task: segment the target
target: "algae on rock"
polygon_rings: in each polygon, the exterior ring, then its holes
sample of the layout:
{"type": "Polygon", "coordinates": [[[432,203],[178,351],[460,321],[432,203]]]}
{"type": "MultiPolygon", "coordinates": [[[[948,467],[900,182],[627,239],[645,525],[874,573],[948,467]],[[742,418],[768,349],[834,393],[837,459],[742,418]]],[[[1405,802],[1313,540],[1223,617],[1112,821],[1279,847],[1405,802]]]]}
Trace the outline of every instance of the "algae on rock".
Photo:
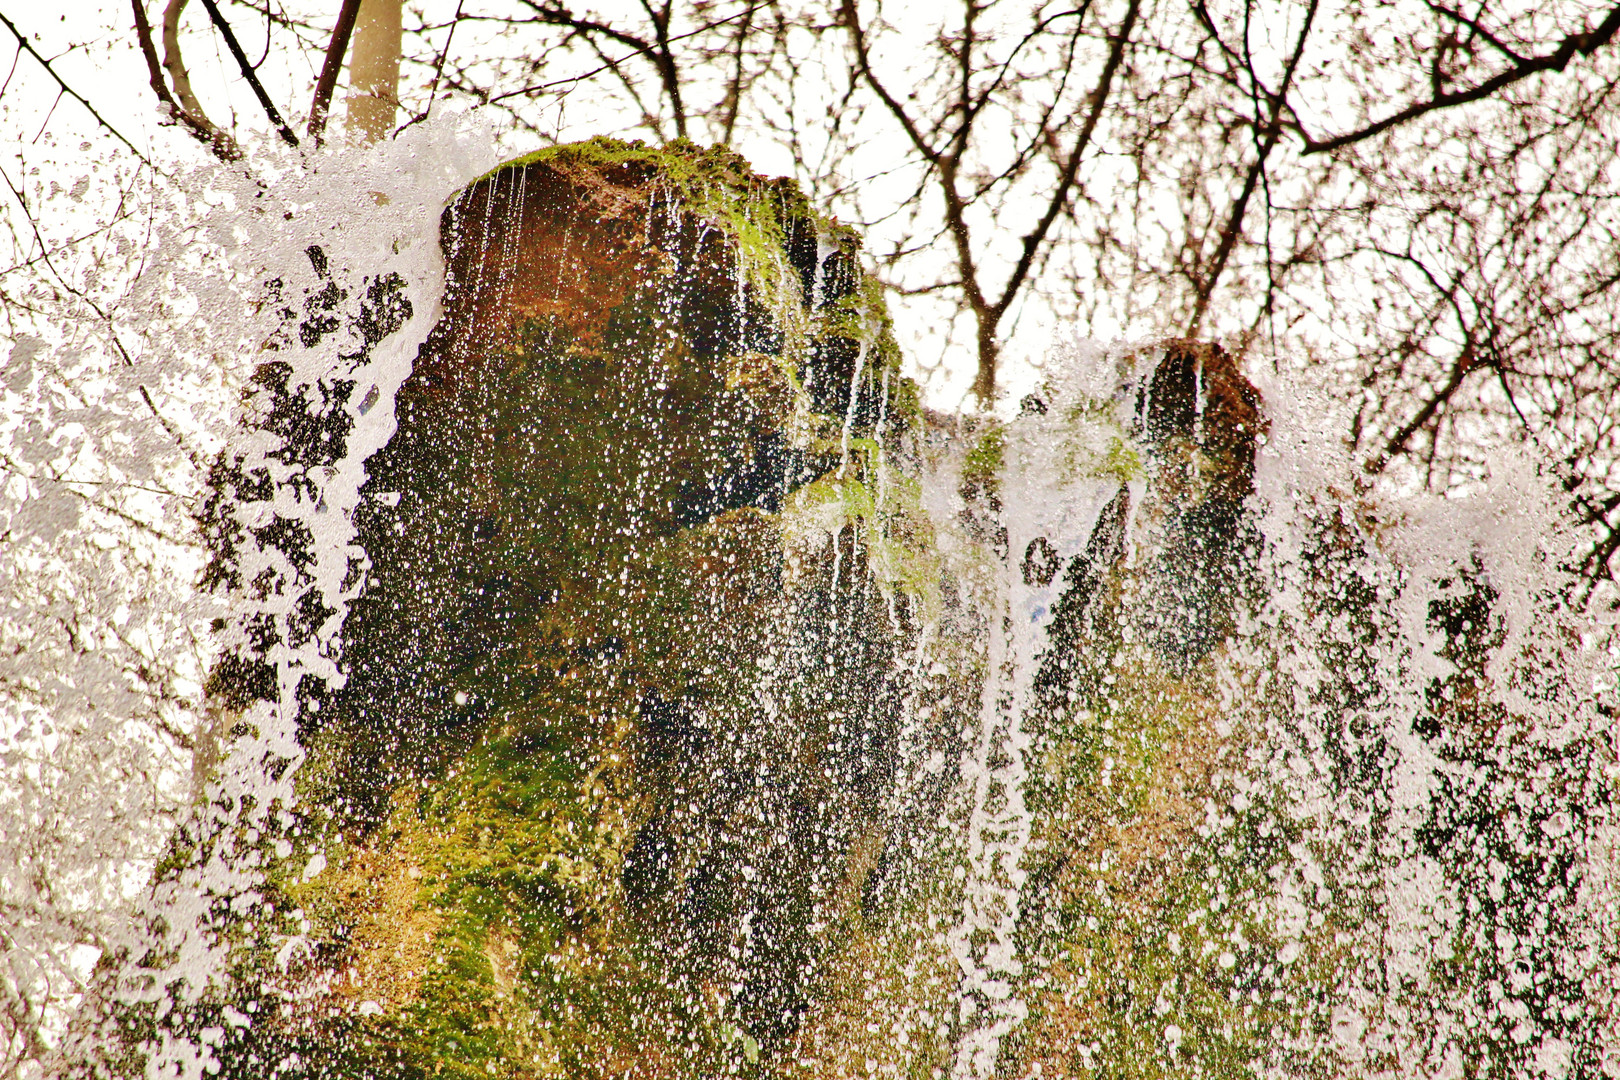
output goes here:
{"type": "MultiPolygon", "coordinates": [[[[185,1037],[213,1041],[224,1075],[433,1076],[1235,1076],[1331,1068],[1327,1033],[1348,972],[1371,978],[1351,946],[1377,906],[1389,747],[1370,722],[1391,587],[1372,585],[1374,543],[1333,499],[1299,553],[1301,582],[1279,585],[1257,521],[1256,459],[1267,432],[1257,391],[1220,347],[1184,341],[1107,355],[1101,384],[1048,384],[1010,421],[945,419],[920,409],[852,232],[815,215],[793,183],[757,177],[729,151],[594,140],[508,162],[461,191],[440,218],[447,277],[441,316],[394,403],[398,432],[369,462],[358,524],[365,584],[342,623],[343,685],[299,684],[299,807],[271,831],[223,837],[266,876],[254,916],[219,912],[236,979],[188,1016],[185,1037]],[[1286,775],[1262,790],[1250,774],[1307,758],[1370,824],[1349,840],[1296,811],[1286,775]],[[1292,633],[1334,669],[1309,684],[1287,682],[1292,633]],[[1287,588],[1309,598],[1296,619],[1271,604],[1287,588]]],[[[1465,573],[1430,615],[1450,650],[1412,732],[1471,768],[1518,719],[1489,700],[1490,583],[1465,573]]],[[[1454,952],[1432,965],[1472,994],[1502,980],[1489,945],[1497,911],[1469,912],[1454,952]]],[[[1466,833],[1493,858],[1509,856],[1486,795],[1463,792],[1474,818],[1437,801],[1418,839],[1444,858],[1442,837],[1466,833]]],[[[1518,897],[1571,870],[1578,836],[1513,866],[1518,897]]],[[[239,656],[215,673],[227,700],[266,695],[264,669],[239,656]]],[[[125,1019],[136,1044],[163,1016],[155,1004],[125,1019]]],[[[1595,777],[1590,738],[1558,758],[1595,777]]],[[[1426,1007],[1405,989],[1392,1011],[1426,1007]]],[[[1541,752],[1523,738],[1514,769],[1541,752]]]]}
{"type": "Polygon", "coordinates": [[[306,715],[305,801],[331,811],[317,826],[344,839],[344,854],[297,897],[332,940],[333,1004],[357,1019],[340,1041],[355,1070],[390,1061],[409,1071],[702,1073],[776,1054],[793,1039],[827,951],[819,931],[847,904],[852,852],[879,819],[907,674],[900,655],[918,628],[905,593],[887,595],[868,558],[903,510],[874,503],[838,522],[812,546],[785,543],[780,513],[796,491],[824,476],[875,491],[878,471],[915,416],[878,294],[862,284],[853,234],[813,215],[792,183],[758,179],[730,152],[595,141],[520,158],[468,187],[444,213],[445,310],[398,399],[399,433],[371,463],[362,536],[372,567],[344,628],[348,684],[306,715]],[[426,944],[403,949],[396,929],[344,896],[345,883],[381,874],[413,893],[406,921],[426,944]]]}

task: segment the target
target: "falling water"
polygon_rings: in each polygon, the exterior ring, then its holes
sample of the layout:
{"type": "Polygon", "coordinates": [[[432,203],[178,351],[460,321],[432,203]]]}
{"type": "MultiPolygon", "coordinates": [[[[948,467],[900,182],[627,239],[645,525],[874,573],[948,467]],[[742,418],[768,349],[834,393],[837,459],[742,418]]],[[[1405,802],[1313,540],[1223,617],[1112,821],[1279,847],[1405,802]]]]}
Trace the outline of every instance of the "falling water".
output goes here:
{"type": "Polygon", "coordinates": [[[1063,346],[1012,419],[941,417],[919,406],[851,233],[813,215],[791,186],[754,177],[734,155],[600,142],[514,162],[462,189],[442,216],[447,281],[440,304],[415,253],[348,252],[358,277],[302,245],[275,277],[278,357],[256,376],[244,449],[217,479],[218,578],[241,605],[212,689],[235,735],[201,818],[160,873],[151,938],[112,999],[145,1059],[251,1074],[457,1069],[468,1075],[1020,1076],[1598,1075],[1616,1055],[1610,692],[1560,567],[1570,545],[1548,477],[1514,457],[1466,498],[1414,496],[1369,487],[1332,437],[1331,409],[1298,378],[1249,371],[1214,345],[1063,346]]]}
{"type": "Polygon", "coordinates": [[[1615,918],[1609,814],[1613,746],[1593,691],[1604,688],[1563,600],[1570,584],[1557,568],[1569,542],[1536,469],[1507,459],[1489,487],[1464,498],[1395,497],[1367,491],[1324,430],[1324,401],[1273,378],[1265,415],[1236,408],[1247,384],[1219,351],[1175,345],[1152,350],[1068,350],[1014,421],[978,434],[966,460],[934,476],[933,516],[946,531],[976,533],[989,583],[980,600],[986,675],[981,714],[962,756],[960,796],[968,808],[960,918],[948,940],[961,972],[952,1076],[1033,1075],[1056,1072],[1412,1074],[1591,1075],[1610,1059],[1615,918]]]}

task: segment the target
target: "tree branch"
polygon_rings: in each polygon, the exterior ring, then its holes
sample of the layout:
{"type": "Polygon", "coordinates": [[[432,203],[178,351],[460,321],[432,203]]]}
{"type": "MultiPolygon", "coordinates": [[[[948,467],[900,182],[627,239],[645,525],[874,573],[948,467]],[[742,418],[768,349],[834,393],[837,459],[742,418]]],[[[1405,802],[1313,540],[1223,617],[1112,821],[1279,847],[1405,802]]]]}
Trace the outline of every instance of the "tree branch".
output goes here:
{"type": "Polygon", "coordinates": [[[164,51],[163,65],[168,71],[175,95],[184,111],[199,118],[210,126],[215,128],[192,89],[179,45],[179,28],[181,19],[188,0],[169,0],[165,7],[162,24],[164,51]]]}
{"type": "Polygon", "coordinates": [[[746,9],[747,19],[735,32],[731,59],[733,71],[726,85],[726,93],[722,106],[725,119],[721,127],[722,143],[728,146],[732,139],[740,110],[743,91],[745,50],[748,37],[752,28],[752,16],[755,9],[753,4],[746,9]]]}
{"type": "Polygon", "coordinates": [[[1305,155],[1328,153],[1375,136],[1431,112],[1487,98],[1508,86],[1545,71],[1562,71],[1577,54],[1588,56],[1611,41],[1620,29],[1620,6],[1616,6],[1594,30],[1566,36],[1555,51],[1543,56],[1530,58],[1503,71],[1471,89],[1436,95],[1427,101],[1416,103],[1392,115],[1358,130],[1323,140],[1315,140],[1300,128],[1305,155]]]}
{"type": "Polygon", "coordinates": [[[201,0],[212,20],[222,35],[243,76],[253,90],[264,110],[282,138],[288,145],[296,147],[299,143],[295,135],[280,115],[258,78],[235,36],[219,9],[215,0],[201,0]]]}
{"type": "Polygon", "coordinates": [[[1058,187],[1054,192],[1043,216],[1032,231],[1023,237],[1020,258],[993,309],[998,322],[1008,309],[1032,268],[1038,250],[1056,219],[1066,206],[1069,194],[1076,182],[1082,153],[1087,147],[1099,120],[1139,12],[1140,0],[1130,0],[1125,17],[1112,43],[1106,62],[1088,102],[1089,108],[1083,125],[1065,162],[1058,187]]]}
{"type": "Polygon", "coordinates": [[[327,49],[315,91],[307,129],[307,133],[317,146],[321,145],[332,98],[360,6],[360,0],[343,0],[327,49]]]}
{"type": "Polygon", "coordinates": [[[1527,58],[1515,51],[1482,26],[1477,20],[1430,0],[1428,6],[1432,12],[1467,27],[1470,33],[1480,38],[1518,65],[1527,62],[1527,58]]]}
{"type": "Polygon", "coordinates": [[[648,0],[642,0],[642,4],[653,24],[657,46],[656,55],[653,59],[670,104],[675,124],[677,138],[687,138],[687,117],[680,89],[680,82],[674,56],[670,46],[671,3],[667,0],[661,11],[655,9],[648,0]]]}
{"type": "Polygon", "coordinates": [[[860,75],[871,87],[888,110],[896,119],[911,142],[931,165],[941,156],[927,141],[903,107],[877,78],[872,69],[864,32],[859,20],[855,0],[842,0],[841,13],[843,21],[851,37],[860,75]]]}
{"type": "Polygon", "coordinates": [[[1270,94],[1270,115],[1256,149],[1256,158],[1247,173],[1242,190],[1234,203],[1220,238],[1209,272],[1201,276],[1193,314],[1189,320],[1186,336],[1190,338],[1196,336],[1219,278],[1241,233],[1248,203],[1264,172],[1269,155],[1274,149],[1281,131],[1280,121],[1282,106],[1303,53],[1318,7],[1318,0],[1310,0],[1295,48],[1284,70],[1279,88],[1275,94],[1270,94]]]}
{"type": "Polygon", "coordinates": [[[399,127],[395,132],[395,136],[409,127],[424,120],[430,115],[433,103],[442,80],[443,70],[454,35],[455,30],[460,21],[465,0],[458,0],[456,11],[450,22],[446,38],[436,57],[433,78],[428,88],[423,110],[399,127]]]}
{"type": "Polygon", "coordinates": [[[1446,381],[1404,425],[1390,437],[1380,454],[1367,464],[1367,471],[1375,473],[1382,472],[1392,458],[1404,452],[1410,438],[1428,424],[1438,411],[1455,393],[1469,374],[1477,367],[1477,356],[1470,341],[1454,363],[1446,381]]]}
{"type": "MultiPolygon", "coordinates": [[[[989,322],[991,306],[984,294],[972,248],[970,228],[966,220],[966,204],[957,185],[959,160],[973,117],[967,106],[969,98],[963,95],[963,119],[944,150],[935,150],[899,101],[877,77],[872,68],[867,43],[854,0],[842,0],[841,15],[855,52],[859,73],[891,113],[932,170],[938,176],[946,226],[951,235],[956,252],[960,285],[977,324],[978,369],[973,388],[975,396],[987,407],[993,399],[998,350],[994,323],[989,322]]],[[[959,63],[969,60],[968,45],[965,41],[956,58],[959,63]]],[[[976,10],[970,1],[970,12],[976,10]]]]}
{"type": "Polygon", "coordinates": [[[635,35],[614,28],[607,24],[590,19],[577,17],[567,8],[557,4],[541,4],[526,0],[527,5],[538,13],[540,22],[551,25],[565,26],[580,32],[600,35],[627,46],[657,65],[656,49],[652,45],[635,35]]]}
{"type": "Polygon", "coordinates": [[[159,61],[144,7],[145,0],[132,0],[138,41],[148,64],[149,80],[160,102],[168,106],[172,118],[189,130],[194,137],[208,145],[216,157],[224,161],[240,160],[242,154],[234,139],[226,132],[212,123],[190,90],[189,79],[180,56],[177,32],[179,15],[187,0],[171,0],[165,10],[163,25],[165,52],[163,62],[159,61]],[[163,68],[168,68],[177,85],[172,95],[163,76],[163,68]]]}
{"type": "Polygon", "coordinates": [[[15,38],[21,51],[25,51],[38,62],[57,84],[63,92],[81,104],[101,126],[125,145],[146,165],[152,166],[150,160],[121,133],[102,117],[90,102],[75,91],[59,76],[49,61],[34,48],[20,31],[4,13],[0,11],[0,19],[15,38]]]}
{"type": "Polygon", "coordinates": [[[1610,527],[1605,538],[1591,547],[1580,568],[1583,576],[1588,579],[1585,592],[1588,599],[1598,580],[1604,578],[1613,578],[1613,573],[1609,566],[1610,561],[1620,549],[1620,528],[1610,527]]]}

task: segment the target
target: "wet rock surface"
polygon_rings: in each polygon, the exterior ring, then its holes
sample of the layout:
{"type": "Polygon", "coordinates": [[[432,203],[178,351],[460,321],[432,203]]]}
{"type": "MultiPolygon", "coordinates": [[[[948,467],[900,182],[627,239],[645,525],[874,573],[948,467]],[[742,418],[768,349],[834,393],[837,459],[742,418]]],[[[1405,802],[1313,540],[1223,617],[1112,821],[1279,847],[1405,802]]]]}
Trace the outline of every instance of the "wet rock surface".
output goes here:
{"type": "MultiPolygon", "coordinates": [[[[1211,343],[1172,341],[1070,357],[1006,419],[928,414],[902,375],[877,286],[860,271],[857,238],[728,152],[592,141],[512,161],[461,191],[439,220],[447,280],[438,320],[393,402],[397,431],[367,462],[336,663],[343,677],[297,683],[297,808],[277,825],[179,837],[173,865],[214,844],[261,876],[249,904],[218,895],[209,916],[231,974],[178,1009],[150,994],[114,1018],[128,1047],[191,1039],[229,1076],[1204,1076],[1389,1074],[1465,1062],[1467,1075],[1512,1075],[1548,1054],[1591,1076],[1601,1055],[1605,917],[1583,899],[1610,802],[1606,740],[1556,633],[1538,636],[1489,528],[1417,541],[1351,481],[1295,483],[1304,459],[1267,446],[1276,426],[1237,358],[1211,343]]],[[[338,605],[303,579],[317,539],[307,525],[268,513],[218,517],[214,583],[243,597],[242,644],[216,669],[213,692],[230,709],[287,696],[269,659],[291,638],[324,642],[338,605]],[[256,545],[282,554],[281,577],[232,576],[233,554],[256,545]]],[[[260,369],[258,422],[284,465],[319,476],[378,397],[361,379],[303,387],[273,362],[260,369]]],[[[289,343],[348,330],[363,355],[410,317],[410,303],[388,279],[348,286],[312,253],[316,282],[287,310],[289,343]]],[[[271,503],[269,473],[220,466],[215,502],[271,503]]]]}

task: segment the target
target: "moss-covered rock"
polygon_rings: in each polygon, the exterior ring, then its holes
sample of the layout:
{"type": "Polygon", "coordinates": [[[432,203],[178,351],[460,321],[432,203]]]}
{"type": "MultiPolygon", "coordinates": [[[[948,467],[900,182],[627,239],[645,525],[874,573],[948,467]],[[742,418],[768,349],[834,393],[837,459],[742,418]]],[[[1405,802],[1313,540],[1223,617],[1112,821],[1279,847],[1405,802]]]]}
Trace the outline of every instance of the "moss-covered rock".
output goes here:
{"type": "Polygon", "coordinates": [[[813,214],[791,182],[760,179],[728,151],[594,141],[519,158],[467,187],[444,212],[445,309],[397,400],[398,434],[371,462],[361,537],[372,565],[343,630],[347,684],[304,711],[302,797],[328,841],[325,873],[288,889],[322,941],[330,1023],[321,1068],[366,1075],[701,1075],[765,1067],[791,1043],[821,976],[829,927],[860,895],[860,848],[888,784],[905,670],[896,657],[915,630],[918,583],[906,581],[905,506],[878,478],[916,412],[878,294],[859,270],[853,233],[813,214]]]}
{"type": "MultiPolygon", "coordinates": [[[[1330,492],[1286,559],[1270,557],[1253,516],[1261,402],[1231,355],[1190,341],[1119,354],[1027,398],[1017,421],[926,417],[900,367],[877,285],[859,271],[857,237],[814,214],[792,183],[756,177],[730,152],[593,140],[511,161],[463,190],[442,214],[446,283],[442,313],[396,401],[397,434],[370,462],[359,526],[366,583],[342,627],[343,686],[300,684],[298,809],[273,806],[180,835],[159,876],[217,863],[253,871],[213,888],[196,924],[224,946],[230,970],[179,1007],[163,991],[131,996],[115,1049],[169,1038],[205,1049],[224,1076],[1148,1077],[1339,1074],[1344,1031],[1421,1014],[1479,1031],[1426,1049],[1488,1076],[1530,1053],[1516,1029],[1469,1004],[1501,1000],[1571,1046],[1571,1061],[1597,1060],[1582,959],[1503,946],[1538,896],[1576,895],[1580,847],[1607,816],[1593,739],[1547,747],[1496,691],[1504,632],[1483,570],[1462,568],[1432,595],[1424,631],[1441,645],[1417,676],[1404,573],[1384,566],[1350,502],[1330,492]],[[1390,868],[1419,849],[1428,866],[1456,868],[1475,895],[1400,984],[1381,982],[1390,868]],[[1442,762],[1428,806],[1404,806],[1404,853],[1393,843],[1392,775],[1402,751],[1442,762]],[[1521,844],[1504,823],[1536,800],[1543,840],[1521,844]],[[1324,791],[1350,820],[1322,823],[1324,791]]],[[[276,405],[263,422],[302,466],[319,467],[343,420],[282,422],[276,405]]],[[[221,701],[269,700],[273,671],[244,653],[215,672],[221,701]]],[[[1387,1040],[1355,1060],[1391,1072],[1419,1052],[1387,1040]]],[[[1586,934],[1579,907],[1557,901],[1537,916],[1586,934]]],[[[1533,694],[1573,702],[1555,664],[1533,694]]],[[[288,380],[272,363],[260,383],[275,405],[288,380]]],[[[372,322],[393,293],[374,282],[372,322]]],[[[254,477],[223,469],[220,489],[254,477]]]]}

